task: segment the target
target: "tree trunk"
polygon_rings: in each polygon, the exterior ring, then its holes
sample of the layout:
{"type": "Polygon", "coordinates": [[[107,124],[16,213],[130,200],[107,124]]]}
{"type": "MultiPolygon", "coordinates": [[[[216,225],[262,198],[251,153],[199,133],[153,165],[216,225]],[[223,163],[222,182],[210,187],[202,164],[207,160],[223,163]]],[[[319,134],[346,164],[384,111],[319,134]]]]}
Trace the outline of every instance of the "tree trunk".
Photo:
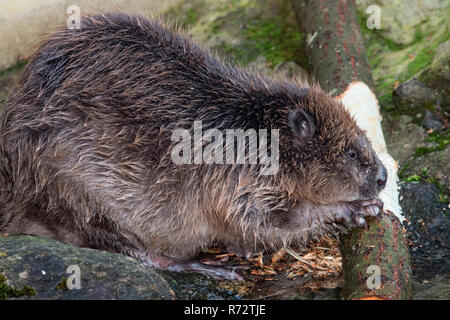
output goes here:
{"type": "Polygon", "coordinates": [[[354,2],[350,0],[291,0],[302,32],[306,38],[305,45],[313,75],[323,88],[342,101],[344,105],[355,117],[360,127],[366,131],[367,135],[379,157],[388,170],[388,182],[385,190],[380,194],[385,210],[375,219],[368,219],[368,229],[355,229],[341,238],[341,251],[343,258],[343,280],[342,299],[407,299],[411,297],[412,283],[410,261],[404,230],[401,221],[401,209],[398,202],[397,175],[397,164],[388,153],[381,128],[381,117],[377,100],[372,92],[373,82],[357,20],[354,2]]]}
{"type": "Polygon", "coordinates": [[[320,83],[322,87],[333,95],[344,92],[350,82],[358,80],[364,82],[372,89],[373,81],[360,32],[353,1],[337,0],[292,0],[295,12],[302,31],[306,39],[306,50],[313,74],[320,83]]]}

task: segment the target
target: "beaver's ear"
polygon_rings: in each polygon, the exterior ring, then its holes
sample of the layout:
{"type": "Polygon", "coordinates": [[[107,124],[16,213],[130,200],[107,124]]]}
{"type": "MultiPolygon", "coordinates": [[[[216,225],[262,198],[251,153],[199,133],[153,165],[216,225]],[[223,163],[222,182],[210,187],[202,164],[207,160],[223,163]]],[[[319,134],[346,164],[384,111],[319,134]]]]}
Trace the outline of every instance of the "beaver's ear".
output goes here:
{"type": "Polygon", "coordinates": [[[314,135],[316,131],[316,127],[314,121],[312,117],[309,113],[305,111],[300,109],[296,109],[289,114],[289,125],[297,141],[301,146],[306,144],[314,135]]]}

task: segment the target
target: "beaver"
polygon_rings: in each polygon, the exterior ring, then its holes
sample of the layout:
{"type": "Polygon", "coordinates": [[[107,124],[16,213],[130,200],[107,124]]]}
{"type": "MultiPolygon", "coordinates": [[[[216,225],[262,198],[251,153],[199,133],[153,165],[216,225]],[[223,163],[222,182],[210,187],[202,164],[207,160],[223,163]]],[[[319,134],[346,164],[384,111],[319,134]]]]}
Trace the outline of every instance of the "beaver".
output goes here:
{"type": "MultiPolygon", "coordinates": [[[[123,13],[110,13],[82,17],[80,29],[59,28],[42,43],[29,62],[21,78],[8,97],[0,116],[0,231],[11,234],[29,234],[51,238],[80,247],[89,247],[132,256],[147,265],[158,269],[199,272],[216,278],[243,279],[232,267],[205,265],[195,259],[201,250],[218,242],[244,257],[263,251],[270,252],[293,244],[305,246],[310,240],[345,231],[366,224],[364,217],[377,215],[383,208],[377,194],[386,184],[387,174],[366,136],[340,102],[333,99],[316,84],[307,84],[298,79],[271,78],[226,62],[190,40],[182,31],[174,30],[161,22],[123,13]],[[261,174],[262,163],[175,163],[171,156],[178,141],[173,139],[173,132],[179,128],[193,134],[195,121],[201,121],[203,133],[213,128],[225,133],[227,129],[254,130],[278,130],[266,140],[278,142],[278,169],[271,174],[261,174]]],[[[245,151],[249,149],[249,139],[245,139],[245,151]]]]}

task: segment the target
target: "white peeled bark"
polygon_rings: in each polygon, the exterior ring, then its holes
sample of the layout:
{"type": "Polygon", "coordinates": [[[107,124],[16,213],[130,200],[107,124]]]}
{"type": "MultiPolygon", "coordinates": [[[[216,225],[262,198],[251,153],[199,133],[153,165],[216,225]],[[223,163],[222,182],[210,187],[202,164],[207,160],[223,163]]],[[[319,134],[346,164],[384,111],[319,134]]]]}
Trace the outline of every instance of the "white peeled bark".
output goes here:
{"type": "Polygon", "coordinates": [[[384,203],[384,210],[388,210],[397,216],[401,222],[404,220],[401,207],[399,203],[399,195],[397,182],[398,178],[397,174],[398,168],[398,164],[390,155],[387,150],[386,144],[381,126],[381,122],[382,118],[380,112],[380,108],[376,96],[364,82],[356,81],[351,83],[342,94],[337,97],[354,117],[361,129],[365,130],[368,138],[379,158],[387,169],[388,177],[386,188],[380,194],[380,198],[384,203]]]}

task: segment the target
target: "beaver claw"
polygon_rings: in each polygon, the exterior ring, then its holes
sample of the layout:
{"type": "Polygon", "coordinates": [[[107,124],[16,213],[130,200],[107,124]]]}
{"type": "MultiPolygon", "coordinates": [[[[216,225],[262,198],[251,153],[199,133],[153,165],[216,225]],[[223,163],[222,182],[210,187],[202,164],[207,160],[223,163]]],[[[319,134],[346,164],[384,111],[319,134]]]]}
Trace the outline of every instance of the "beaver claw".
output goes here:
{"type": "Polygon", "coordinates": [[[378,215],[383,209],[383,202],[377,198],[365,200],[356,201],[352,202],[345,206],[343,210],[339,211],[336,217],[337,222],[341,224],[354,225],[362,227],[366,225],[366,221],[364,217],[372,216],[374,217],[378,215]]]}

